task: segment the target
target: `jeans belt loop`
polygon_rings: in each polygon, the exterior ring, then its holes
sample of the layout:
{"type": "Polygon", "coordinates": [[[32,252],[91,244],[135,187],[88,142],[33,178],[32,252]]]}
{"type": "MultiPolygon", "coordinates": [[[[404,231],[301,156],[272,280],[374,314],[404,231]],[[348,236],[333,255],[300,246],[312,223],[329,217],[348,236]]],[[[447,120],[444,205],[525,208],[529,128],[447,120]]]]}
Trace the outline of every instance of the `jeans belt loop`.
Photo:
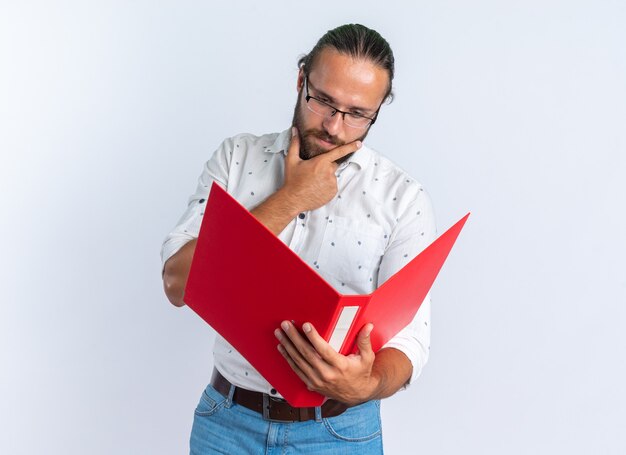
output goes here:
{"type": "Polygon", "coordinates": [[[263,410],[262,408],[263,418],[266,420],[271,420],[270,417],[270,402],[269,397],[267,394],[263,394],[263,410]]]}
{"type": "Polygon", "coordinates": [[[230,388],[229,391],[225,405],[226,408],[230,408],[232,405],[234,400],[233,399],[234,394],[236,390],[236,386],[235,386],[232,384],[230,384],[230,388]]]}
{"type": "Polygon", "coordinates": [[[315,406],[315,421],[318,422],[318,423],[322,421],[322,413],[321,406],[317,406],[316,408],[315,406]]]}

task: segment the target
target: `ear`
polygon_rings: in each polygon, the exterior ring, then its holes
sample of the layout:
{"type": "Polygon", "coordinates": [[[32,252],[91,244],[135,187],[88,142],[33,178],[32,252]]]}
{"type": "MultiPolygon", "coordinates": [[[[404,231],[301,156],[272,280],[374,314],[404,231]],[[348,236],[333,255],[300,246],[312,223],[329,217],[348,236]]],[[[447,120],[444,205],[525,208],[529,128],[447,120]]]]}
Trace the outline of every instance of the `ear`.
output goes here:
{"type": "Polygon", "coordinates": [[[298,74],[297,83],[297,90],[299,94],[303,88],[305,75],[304,72],[303,68],[301,67],[298,74]]]}

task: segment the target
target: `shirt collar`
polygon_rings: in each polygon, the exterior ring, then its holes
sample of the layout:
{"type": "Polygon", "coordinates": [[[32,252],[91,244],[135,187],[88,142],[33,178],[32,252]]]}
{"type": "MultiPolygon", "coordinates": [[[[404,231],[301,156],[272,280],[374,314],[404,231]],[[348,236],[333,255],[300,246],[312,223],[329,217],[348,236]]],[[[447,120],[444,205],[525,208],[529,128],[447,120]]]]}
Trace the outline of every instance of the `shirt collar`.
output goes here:
{"type": "MultiPolygon", "coordinates": [[[[369,163],[372,157],[373,151],[363,144],[362,147],[358,150],[345,162],[339,166],[339,170],[342,170],[352,163],[356,165],[360,169],[366,167],[369,163]]],[[[291,138],[291,127],[283,132],[279,133],[274,142],[270,147],[264,149],[265,152],[270,153],[278,153],[282,152],[286,157],[291,138]]]]}

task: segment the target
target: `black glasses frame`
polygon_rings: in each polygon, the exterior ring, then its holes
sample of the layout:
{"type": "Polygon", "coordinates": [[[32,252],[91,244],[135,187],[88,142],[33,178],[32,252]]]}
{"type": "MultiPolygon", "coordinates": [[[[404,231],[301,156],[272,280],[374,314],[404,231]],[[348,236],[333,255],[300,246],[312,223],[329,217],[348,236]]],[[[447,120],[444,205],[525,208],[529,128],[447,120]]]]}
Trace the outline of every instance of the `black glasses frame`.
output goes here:
{"type": "Polygon", "coordinates": [[[308,76],[305,76],[305,86],[306,94],[305,99],[308,105],[309,100],[313,99],[322,104],[330,108],[335,112],[330,113],[330,117],[334,117],[338,113],[342,114],[342,120],[345,124],[345,115],[355,116],[367,119],[371,122],[370,123],[361,127],[357,127],[350,125],[346,124],[347,125],[354,128],[367,128],[374,124],[376,120],[381,106],[377,110],[372,118],[359,114],[348,112],[343,111],[328,103],[316,97],[309,94],[308,76]]]}

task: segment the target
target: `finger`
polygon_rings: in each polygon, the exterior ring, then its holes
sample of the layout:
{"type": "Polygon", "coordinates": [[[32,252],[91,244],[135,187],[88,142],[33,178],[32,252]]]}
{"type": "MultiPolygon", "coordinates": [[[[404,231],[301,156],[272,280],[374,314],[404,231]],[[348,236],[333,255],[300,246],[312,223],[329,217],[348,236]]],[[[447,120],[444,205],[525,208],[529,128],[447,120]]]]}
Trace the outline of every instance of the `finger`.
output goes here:
{"type": "Polygon", "coordinates": [[[320,159],[323,159],[332,162],[334,162],[343,157],[358,150],[362,145],[361,141],[353,141],[355,142],[348,143],[331,150],[326,153],[319,155],[320,159]]]}
{"type": "Polygon", "coordinates": [[[287,162],[297,162],[301,161],[300,156],[300,139],[298,131],[296,127],[292,127],[292,134],[290,144],[288,149],[287,158],[287,162]]]}
{"type": "Polygon", "coordinates": [[[285,359],[289,365],[299,378],[304,382],[306,386],[309,390],[313,390],[313,384],[311,380],[299,367],[290,356],[286,349],[282,344],[278,344],[277,348],[280,353],[285,359]]]}
{"type": "MultiPolygon", "coordinates": [[[[309,373],[311,372],[312,368],[311,366],[302,355],[298,349],[284,331],[280,329],[276,329],[274,333],[287,355],[291,358],[294,363],[298,365],[300,369],[309,373]]],[[[292,330],[296,330],[293,327],[292,330]]]]}
{"type": "Polygon", "coordinates": [[[370,336],[374,326],[370,323],[367,323],[359,333],[357,337],[357,346],[360,354],[363,358],[368,359],[373,358],[374,354],[371,343],[371,338],[370,336]]]}
{"type": "Polygon", "coordinates": [[[327,365],[320,355],[308,341],[308,340],[301,336],[301,335],[293,324],[288,321],[284,321],[281,325],[284,332],[291,343],[290,345],[281,342],[288,351],[291,356],[298,365],[308,373],[308,368],[311,368],[321,372],[327,367],[327,365]],[[291,348],[292,346],[295,352],[292,353],[291,348]]]}
{"type": "Polygon", "coordinates": [[[340,355],[321,337],[312,324],[307,322],[308,323],[303,324],[303,330],[306,336],[317,353],[319,354],[322,359],[331,365],[336,365],[340,355]]]}

